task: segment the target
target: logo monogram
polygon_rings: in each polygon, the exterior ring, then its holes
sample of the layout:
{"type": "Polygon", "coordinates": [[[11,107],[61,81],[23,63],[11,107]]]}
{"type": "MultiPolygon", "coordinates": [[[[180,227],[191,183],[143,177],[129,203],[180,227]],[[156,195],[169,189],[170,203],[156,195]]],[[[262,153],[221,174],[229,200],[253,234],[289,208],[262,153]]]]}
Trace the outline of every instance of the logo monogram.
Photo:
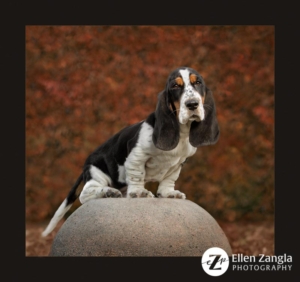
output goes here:
{"type": "Polygon", "coordinates": [[[217,247],[213,247],[205,251],[205,252],[202,257],[202,266],[205,272],[210,275],[213,276],[219,276],[226,272],[229,266],[229,258],[226,252],[222,249],[217,247]]]}

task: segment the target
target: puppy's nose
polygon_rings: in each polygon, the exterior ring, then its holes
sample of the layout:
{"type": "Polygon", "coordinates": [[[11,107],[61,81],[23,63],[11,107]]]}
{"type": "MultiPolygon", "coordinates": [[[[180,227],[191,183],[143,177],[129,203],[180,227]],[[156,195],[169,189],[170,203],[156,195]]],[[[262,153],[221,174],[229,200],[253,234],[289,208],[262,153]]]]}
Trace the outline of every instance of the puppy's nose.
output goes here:
{"type": "Polygon", "coordinates": [[[197,100],[189,100],[185,102],[186,107],[190,110],[194,110],[198,107],[199,103],[197,100]]]}

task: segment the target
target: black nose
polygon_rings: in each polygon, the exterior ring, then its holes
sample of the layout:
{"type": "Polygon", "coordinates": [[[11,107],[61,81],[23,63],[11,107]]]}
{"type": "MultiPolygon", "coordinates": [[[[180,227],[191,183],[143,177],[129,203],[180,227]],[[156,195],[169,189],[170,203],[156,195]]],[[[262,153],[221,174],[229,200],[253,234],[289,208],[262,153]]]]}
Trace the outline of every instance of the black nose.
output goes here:
{"type": "Polygon", "coordinates": [[[195,110],[198,106],[199,105],[198,101],[194,100],[189,100],[185,102],[186,107],[190,109],[188,110],[195,110]]]}

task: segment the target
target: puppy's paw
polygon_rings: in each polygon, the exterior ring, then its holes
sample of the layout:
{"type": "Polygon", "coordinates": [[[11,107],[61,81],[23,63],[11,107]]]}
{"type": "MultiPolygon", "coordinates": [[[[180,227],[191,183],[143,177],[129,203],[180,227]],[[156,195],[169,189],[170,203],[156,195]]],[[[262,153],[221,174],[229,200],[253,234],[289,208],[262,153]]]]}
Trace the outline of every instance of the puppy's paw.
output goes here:
{"type": "Polygon", "coordinates": [[[133,189],[128,189],[127,194],[127,198],[152,198],[155,196],[150,192],[152,191],[149,191],[143,188],[131,188],[133,189]]]}
{"type": "Polygon", "coordinates": [[[174,191],[170,191],[166,193],[159,193],[156,195],[160,198],[173,198],[182,199],[186,199],[186,195],[183,193],[177,190],[172,190],[174,191]]]}
{"type": "Polygon", "coordinates": [[[94,198],[117,198],[122,197],[122,193],[118,190],[114,188],[110,187],[104,187],[100,189],[96,189],[94,194],[94,198]]]}
{"type": "Polygon", "coordinates": [[[103,194],[100,194],[102,195],[98,197],[109,198],[121,198],[122,196],[122,195],[121,191],[118,190],[114,188],[113,188],[108,187],[103,189],[103,194]]]}
{"type": "Polygon", "coordinates": [[[108,187],[105,187],[101,188],[91,188],[83,190],[79,197],[80,202],[83,204],[90,200],[100,198],[118,198],[122,197],[122,193],[118,190],[114,188],[108,187]]]}

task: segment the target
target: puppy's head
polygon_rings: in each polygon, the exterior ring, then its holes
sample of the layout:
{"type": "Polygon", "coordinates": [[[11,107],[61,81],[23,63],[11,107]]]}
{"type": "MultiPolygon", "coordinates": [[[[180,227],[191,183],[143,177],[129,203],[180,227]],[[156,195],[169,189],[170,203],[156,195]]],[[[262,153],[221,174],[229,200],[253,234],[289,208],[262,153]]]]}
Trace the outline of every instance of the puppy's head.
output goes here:
{"type": "Polygon", "coordinates": [[[170,74],[167,83],[166,87],[168,95],[168,99],[173,110],[175,111],[178,118],[178,123],[185,124],[189,121],[195,121],[199,122],[204,119],[205,114],[204,105],[206,93],[206,87],[203,78],[194,70],[190,68],[178,68],[170,74]]]}
{"type": "Polygon", "coordinates": [[[206,86],[204,80],[198,72],[191,68],[186,67],[182,67],[173,71],[168,78],[165,90],[160,93],[158,98],[158,102],[156,110],[156,121],[153,136],[154,145],[163,150],[170,150],[176,147],[179,141],[179,124],[186,124],[191,122],[189,140],[192,146],[196,147],[206,145],[213,144],[218,140],[219,134],[219,129],[216,117],[215,105],[212,93],[206,86]]]}

